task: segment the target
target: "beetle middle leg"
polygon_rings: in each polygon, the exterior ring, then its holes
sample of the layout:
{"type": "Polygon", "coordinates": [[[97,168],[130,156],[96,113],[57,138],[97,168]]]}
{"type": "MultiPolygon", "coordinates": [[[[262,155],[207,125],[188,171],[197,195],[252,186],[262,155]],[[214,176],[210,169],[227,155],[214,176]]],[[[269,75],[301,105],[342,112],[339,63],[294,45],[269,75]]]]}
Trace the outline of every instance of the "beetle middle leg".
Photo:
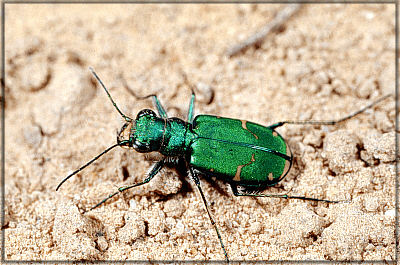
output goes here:
{"type": "Polygon", "coordinates": [[[253,193],[239,192],[237,188],[237,185],[233,184],[230,184],[232,191],[235,196],[243,196],[262,197],[280,198],[285,199],[297,199],[311,201],[317,201],[322,202],[333,203],[348,202],[346,201],[336,201],[323,199],[313,198],[302,196],[292,196],[285,194],[263,194],[253,193]]]}
{"type": "Polygon", "coordinates": [[[111,194],[104,199],[100,202],[91,208],[90,210],[92,210],[98,207],[104,203],[108,200],[116,195],[125,191],[131,188],[143,185],[147,183],[161,170],[165,163],[165,159],[162,159],[155,164],[147,177],[144,181],[132,185],[124,186],[117,189],[119,190],[111,194]]]}
{"type": "Polygon", "coordinates": [[[151,95],[153,98],[153,104],[155,105],[160,116],[160,117],[165,119],[168,118],[167,114],[165,110],[158,99],[156,95],[151,95]]]}
{"type": "Polygon", "coordinates": [[[193,122],[194,110],[195,94],[193,90],[192,91],[191,98],[189,106],[188,115],[187,120],[188,118],[188,123],[192,123],[193,122]]]}
{"type": "Polygon", "coordinates": [[[192,167],[189,166],[189,171],[190,169],[191,176],[199,191],[204,204],[211,223],[214,227],[220,242],[220,244],[223,250],[227,263],[229,263],[229,259],[223,243],[222,238],[217,227],[216,223],[213,218],[209,210],[206,199],[202,190],[200,183],[200,181],[197,175],[194,171],[192,167]]]}

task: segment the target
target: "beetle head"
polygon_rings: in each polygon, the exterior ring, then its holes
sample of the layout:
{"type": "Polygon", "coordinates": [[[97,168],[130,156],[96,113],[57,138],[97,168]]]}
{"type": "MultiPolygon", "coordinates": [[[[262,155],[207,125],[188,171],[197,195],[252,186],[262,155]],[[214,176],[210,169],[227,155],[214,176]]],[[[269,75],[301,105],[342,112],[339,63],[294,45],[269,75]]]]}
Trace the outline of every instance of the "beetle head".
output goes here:
{"type": "Polygon", "coordinates": [[[117,143],[122,147],[132,147],[138,152],[145,153],[159,150],[162,142],[164,131],[165,124],[164,120],[159,118],[154,111],[149,109],[145,109],[140,111],[134,121],[127,121],[122,127],[118,135],[117,139],[117,143]]]}

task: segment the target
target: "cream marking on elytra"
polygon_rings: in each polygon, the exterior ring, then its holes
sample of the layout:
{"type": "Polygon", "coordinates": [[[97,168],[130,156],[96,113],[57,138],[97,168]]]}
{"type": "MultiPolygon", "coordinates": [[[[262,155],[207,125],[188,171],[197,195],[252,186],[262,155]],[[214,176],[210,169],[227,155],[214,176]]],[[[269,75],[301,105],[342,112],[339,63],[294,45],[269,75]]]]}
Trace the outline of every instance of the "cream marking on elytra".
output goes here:
{"type": "Polygon", "coordinates": [[[257,139],[259,139],[259,137],[248,129],[246,123],[248,122],[244,120],[241,120],[242,126],[242,128],[248,131],[257,139]]]}
{"type": "Polygon", "coordinates": [[[255,155],[253,152],[251,159],[251,161],[250,162],[243,165],[239,165],[237,168],[235,176],[233,179],[235,181],[240,181],[240,177],[242,168],[253,163],[254,161],[255,163],[255,155]]]}

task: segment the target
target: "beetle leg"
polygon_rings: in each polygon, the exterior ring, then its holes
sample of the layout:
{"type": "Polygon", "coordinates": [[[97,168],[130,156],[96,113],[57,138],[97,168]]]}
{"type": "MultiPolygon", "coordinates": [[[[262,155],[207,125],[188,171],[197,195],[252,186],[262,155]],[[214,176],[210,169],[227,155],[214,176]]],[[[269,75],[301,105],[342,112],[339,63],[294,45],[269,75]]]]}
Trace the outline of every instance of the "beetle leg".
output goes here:
{"type": "Polygon", "coordinates": [[[124,191],[134,187],[140,186],[147,183],[161,170],[164,165],[165,161],[165,159],[163,159],[159,161],[154,165],[146,179],[142,182],[131,185],[125,186],[118,188],[118,191],[114,192],[90,209],[90,211],[98,207],[104,203],[111,198],[120,193],[124,192],[124,191]]]}
{"type": "Polygon", "coordinates": [[[158,99],[156,95],[152,95],[153,99],[153,103],[157,109],[158,112],[161,118],[167,119],[168,118],[167,114],[165,110],[158,99]]]}
{"type": "Polygon", "coordinates": [[[188,115],[187,120],[188,118],[187,122],[191,124],[193,120],[194,109],[195,95],[194,91],[194,87],[189,81],[187,76],[185,72],[182,71],[182,76],[185,84],[190,87],[192,93],[191,94],[191,98],[189,106],[188,115]]]}
{"type": "Polygon", "coordinates": [[[195,94],[192,88],[192,91],[190,103],[188,113],[188,123],[192,123],[193,121],[194,110],[195,94]]]}
{"type": "Polygon", "coordinates": [[[229,263],[229,259],[223,243],[222,241],[222,237],[221,236],[214,220],[209,210],[205,196],[200,185],[200,181],[198,177],[191,167],[189,165],[189,171],[190,169],[191,176],[197,187],[199,191],[204,204],[208,215],[212,225],[213,225],[215,229],[225,256],[227,263],[229,263]]]}
{"type": "Polygon", "coordinates": [[[317,201],[331,203],[350,202],[346,200],[339,201],[336,201],[321,199],[307,197],[301,196],[292,196],[285,194],[269,194],[245,193],[239,192],[237,188],[237,185],[231,184],[230,183],[232,191],[235,196],[243,196],[262,197],[270,197],[274,198],[291,199],[297,199],[311,201],[317,201]]]}
{"type": "Polygon", "coordinates": [[[165,110],[158,99],[156,95],[152,94],[145,96],[138,96],[130,87],[127,83],[125,79],[121,76],[122,81],[124,86],[128,91],[131,95],[132,95],[137,99],[142,100],[151,97],[153,98],[153,103],[157,110],[160,117],[165,119],[168,118],[167,114],[165,110]]]}
{"type": "Polygon", "coordinates": [[[362,113],[368,109],[372,108],[372,107],[389,97],[393,95],[391,93],[380,98],[361,109],[351,114],[339,119],[333,120],[312,120],[306,121],[308,120],[302,121],[291,121],[291,120],[279,122],[269,126],[267,127],[273,130],[285,124],[309,125],[334,125],[352,118],[361,113],[362,113]]]}

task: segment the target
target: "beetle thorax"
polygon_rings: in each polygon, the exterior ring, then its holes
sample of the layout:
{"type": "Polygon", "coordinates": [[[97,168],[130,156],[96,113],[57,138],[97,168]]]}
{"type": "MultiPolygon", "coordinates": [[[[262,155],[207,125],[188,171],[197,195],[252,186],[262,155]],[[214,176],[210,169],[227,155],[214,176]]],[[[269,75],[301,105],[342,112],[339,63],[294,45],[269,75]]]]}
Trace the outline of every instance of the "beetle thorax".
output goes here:
{"type": "Polygon", "coordinates": [[[189,130],[189,124],[178,118],[170,118],[166,120],[166,127],[164,135],[163,143],[160,149],[160,153],[166,156],[182,156],[186,154],[187,147],[190,143],[194,136],[189,130]]]}

